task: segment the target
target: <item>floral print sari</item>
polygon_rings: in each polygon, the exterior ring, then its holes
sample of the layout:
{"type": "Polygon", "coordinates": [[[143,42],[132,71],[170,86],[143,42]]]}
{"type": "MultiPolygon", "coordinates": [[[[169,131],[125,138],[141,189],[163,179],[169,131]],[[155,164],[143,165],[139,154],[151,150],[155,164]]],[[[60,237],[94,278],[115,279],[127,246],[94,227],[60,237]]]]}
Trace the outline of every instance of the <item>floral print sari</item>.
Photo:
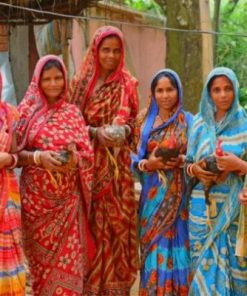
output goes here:
{"type": "Polygon", "coordinates": [[[24,149],[30,151],[45,150],[57,151],[66,150],[71,143],[75,147],[78,160],[78,165],[77,169],[58,174],[52,173],[40,166],[32,165],[25,166],[22,171],[21,180],[21,188],[24,240],[25,250],[29,264],[34,295],[82,295],[83,289],[83,278],[89,267],[93,254],[94,247],[90,235],[88,224],[88,219],[90,211],[92,176],[93,153],[89,140],[88,132],[83,118],[77,107],[66,102],[67,98],[67,85],[60,99],[50,107],[46,104],[46,100],[39,86],[41,72],[45,64],[51,60],[56,60],[62,65],[65,82],[67,78],[65,69],[61,60],[55,56],[44,56],[37,64],[32,81],[24,98],[18,108],[20,113],[20,122],[17,127],[17,137],[19,149],[24,149]]]}

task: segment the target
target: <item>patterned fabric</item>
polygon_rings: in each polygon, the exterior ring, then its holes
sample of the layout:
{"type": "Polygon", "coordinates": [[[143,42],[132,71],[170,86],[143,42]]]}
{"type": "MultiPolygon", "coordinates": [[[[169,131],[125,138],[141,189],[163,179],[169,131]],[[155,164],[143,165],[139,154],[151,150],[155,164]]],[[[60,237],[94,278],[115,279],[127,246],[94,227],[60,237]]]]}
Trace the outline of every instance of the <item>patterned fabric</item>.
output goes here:
{"type": "MultiPolygon", "coordinates": [[[[93,200],[90,224],[97,247],[97,252],[90,271],[87,276],[86,282],[85,295],[129,295],[130,288],[136,278],[137,264],[136,221],[136,208],[135,204],[133,182],[130,170],[130,152],[129,143],[127,139],[122,146],[117,148],[108,148],[114,159],[119,171],[118,179],[114,175],[115,166],[110,160],[107,150],[94,140],[94,151],[95,155],[94,170],[93,200]]],[[[136,89],[136,81],[124,68],[124,54],[122,34],[116,27],[101,27],[96,33],[80,71],[76,76],[72,84],[72,101],[80,107],[85,117],[86,123],[91,126],[98,127],[108,124],[125,124],[132,125],[137,112],[138,103],[136,89]],[[98,49],[101,42],[104,38],[111,35],[117,35],[121,41],[121,60],[117,70],[110,75],[102,86],[92,94],[94,87],[99,75],[98,49]]]]}
{"type": "MultiPolygon", "coordinates": [[[[5,296],[21,296],[25,295],[25,280],[24,259],[22,247],[21,234],[20,200],[20,197],[17,182],[13,172],[2,167],[0,170],[0,295],[5,296]]],[[[16,113],[13,108],[0,100],[0,152],[9,152],[11,148],[11,144],[13,135],[13,129],[16,113]]],[[[1,95],[2,85],[1,73],[0,76],[0,93],[1,95]]]]}
{"type": "MultiPolygon", "coordinates": [[[[192,192],[190,200],[189,227],[193,273],[194,274],[190,288],[189,295],[207,296],[210,295],[229,295],[240,296],[247,295],[247,260],[241,257],[235,256],[236,237],[240,207],[238,199],[238,194],[243,185],[242,178],[238,176],[234,173],[230,173],[223,183],[213,186],[210,192],[210,199],[216,202],[216,212],[213,217],[212,211],[209,211],[212,227],[212,231],[206,222],[207,216],[205,198],[202,183],[198,183],[192,192]]],[[[215,151],[216,142],[219,137],[222,141],[222,147],[225,152],[233,153],[242,159],[246,155],[247,141],[247,117],[245,112],[239,104],[239,88],[237,79],[234,73],[230,69],[222,67],[215,69],[210,73],[203,89],[200,110],[194,121],[188,145],[187,157],[188,161],[196,162],[215,151]],[[234,88],[235,96],[233,104],[222,121],[216,123],[214,117],[215,107],[208,91],[208,83],[214,76],[225,75],[232,83],[234,88]]]]}
{"type": "Polygon", "coordinates": [[[69,170],[65,173],[52,174],[42,167],[32,165],[24,166],[21,177],[21,191],[23,211],[23,226],[25,249],[29,263],[34,294],[38,296],[47,295],[82,295],[83,287],[83,277],[89,268],[89,264],[92,259],[94,249],[88,227],[88,220],[91,204],[91,196],[92,174],[93,154],[84,120],[77,107],[66,102],[66,88],[58,101],[49,107],[39,87],[39,83],[42,67],[50,60],[57,60],[63,67],[65,82],[67,78],[65,69],[61,60],[54,56],[46,56],[39,61],[36,67],[33,79],[23,100],[19,106],[20,116],[20,123],[17,127],[19,148],[31,151],[39,150],[43,151],[48,150],[57,151],[66,150],[72,143],[76,148],[79,162],[77,170],[69,170]]]}
{"type": "MultiPolygon", "coordinates": [[[[189,275],[190,275],[189,266],[189,245],[187,224],[188,214],[185,205],[183,174],[183,170],[179,168],[171,170],[163,171],[167,180],[166,185],[160,180],[158,172],[147,173],[136,171],[139,176],[142,186],[139,214],[139,231],[141,247],[141,271],[140,294],[144,296],[157,295],[188,295],[189,275]]],[[[142,159],[147,158],[157,144],[166,147],[172,134],[176,137],[176,146],[183,155],[186,151],[187,145],[187,137],[189,126],[192,120],[192,114],[182,111],[182,90],[179,78],[175,72],[169,69],[165,69],[158,72],[153,79],[162,72],[174,77],[177,84],[179,102],[169,120],[156,128],[152,128],[159,110],[154,96],[152,96],[150,105],[140,128],[139,137],[140,139],[137,148],[137,154],[132,156],[133,169],[137,167],[137,163],[142,159]]]]}

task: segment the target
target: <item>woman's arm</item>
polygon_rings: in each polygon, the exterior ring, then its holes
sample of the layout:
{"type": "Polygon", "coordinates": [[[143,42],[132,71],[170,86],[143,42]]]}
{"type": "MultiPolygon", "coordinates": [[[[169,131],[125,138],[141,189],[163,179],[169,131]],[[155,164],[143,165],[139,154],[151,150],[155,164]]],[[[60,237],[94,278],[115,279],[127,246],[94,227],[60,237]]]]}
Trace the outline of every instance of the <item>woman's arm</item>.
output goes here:
{"type": "Polygon", "coordinates": [[[17,160],[17,156],[13,154],[10,154],[16,152],[16,139],[15,134],[13,135],[11,151],[11,153],[9,153],[5,152],[0,152],[0,168],[5,168],[3,167],[10,168],[14,168],[16,166],[17,160]]]}
{"type": "Polygon", "coordinates": [[[247,206],[247,187],[246,187],[244,188],[243,188],[239,194],[239,200],[242,205],[247,206]]]}
{"type": "Polygon", "coordinates": [[[6,152],[0,152],[0,169],[1,169],[5,167],[10,167],[12,164],[13,159],[12,158],[11,154],[10,154],[6,152]]]}
{"type": "Polygon", "coordinates": [[[205,166],[203,159],[202,160],[189,164],[189,167],[187,167],[187,172],[190,177],[195,177],[202,183],[206,186],[212,182],[212,181],[216,181],[217,177],[217,175],[216,175],[211,172],[204,169],[204,164],[205,166]]]}
{"type": "Polygon", "coordinates": [[[23,166],[34,165],[39,166],[51,171],[59,171],[63,172],[64,170],[62,166],[62,163],[58,160],[59,158],[59,153],[52,151],[39,151],[31,152],[33,151],[22,150],[18,155],[18,165],[19,167],[23,166]]]}
{"type": "Polygon", "coordinates": [[[236,172],[241,175],[247,174],[247,162],[243,160],[235,155],[231,153],[224,153],[224,155],[222,156],[216,157],[217,165],[220,170],[231,172],[236,172]]]}

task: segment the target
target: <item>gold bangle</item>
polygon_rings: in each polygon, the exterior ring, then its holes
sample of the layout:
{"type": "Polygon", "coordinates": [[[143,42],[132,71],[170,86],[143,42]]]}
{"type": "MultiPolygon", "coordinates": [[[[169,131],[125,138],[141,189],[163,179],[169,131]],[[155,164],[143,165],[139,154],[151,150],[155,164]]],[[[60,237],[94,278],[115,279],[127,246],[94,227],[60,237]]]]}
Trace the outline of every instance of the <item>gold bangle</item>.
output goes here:
{"type": "Polygon", "coordinates": [[[138,164],[138,169],[143,172],[147,172],[148,171],[147,167],[144,166],[147,164],[148,160],[147,159],[143,159],[139,161],[138,164]]]}
{"type": "Polygon", "coordinates": [[[37,164],[37,166],[41,164],[41,158],[40,160],[41,152],[41,151],[36,150],[33,155],[33,160],[35,164],[36,166],[37,164]]]}

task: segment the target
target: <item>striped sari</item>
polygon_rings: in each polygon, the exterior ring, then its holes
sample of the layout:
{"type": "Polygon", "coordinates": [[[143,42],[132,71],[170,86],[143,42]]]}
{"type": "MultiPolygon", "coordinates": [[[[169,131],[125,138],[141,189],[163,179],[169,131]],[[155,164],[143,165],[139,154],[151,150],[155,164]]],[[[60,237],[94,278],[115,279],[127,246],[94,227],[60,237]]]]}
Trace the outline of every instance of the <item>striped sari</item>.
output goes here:
{"type": "MultiPolygon", "coordinates": [[[[20,196],[17,181],[13,171],[2,168],[0,171],[0,296],[25,296],[25,278],[24,259],[22,247],[21,234],[20,196]]],[[[16,112],[8,105],[0,101],[0,152],[10,152],[12,139],[13,125],[15,120],[16,112]]],[[[0,77],[0,83],[1,81],[1,75],[0,77]]]]}
{"type": "MultiPolygon", "coordinates": [[[[242,187],[243,183],[241,177],[234,173],[230,173],[223,183],[213,186],[210,192],[211,205],[209,209],[209,215],[212,230],[207,222],[207,211],[202,183],[198,183],[193,190],[190,199],[189,224],[193,277],[189,293],[190,296],[229,295],[242,296],[247,295],[247,259],[235,256],[236,238],[239,222],[240,205],[238,199],[238,194],[242,187]]],[[[233,153],[242,159],[246,156],[247,142],[247,117],[245,112],[239,104],[238,97],[238,82],[236,76],[229,68],[215,68],[209,75],[203,91],[200,112],[195,118],[189,140],[187,155],[188,161],[195,162],[214,152],[217,139],[222,139],[222,147],[225,152],[233,153]],[[221,122],[216,123],[214,119],[214,105],[210,97],[208,90],[208,83],[214,76],[225,75],[233,84],[235,95],[234,102],[224,118],[221,122]]]]}

